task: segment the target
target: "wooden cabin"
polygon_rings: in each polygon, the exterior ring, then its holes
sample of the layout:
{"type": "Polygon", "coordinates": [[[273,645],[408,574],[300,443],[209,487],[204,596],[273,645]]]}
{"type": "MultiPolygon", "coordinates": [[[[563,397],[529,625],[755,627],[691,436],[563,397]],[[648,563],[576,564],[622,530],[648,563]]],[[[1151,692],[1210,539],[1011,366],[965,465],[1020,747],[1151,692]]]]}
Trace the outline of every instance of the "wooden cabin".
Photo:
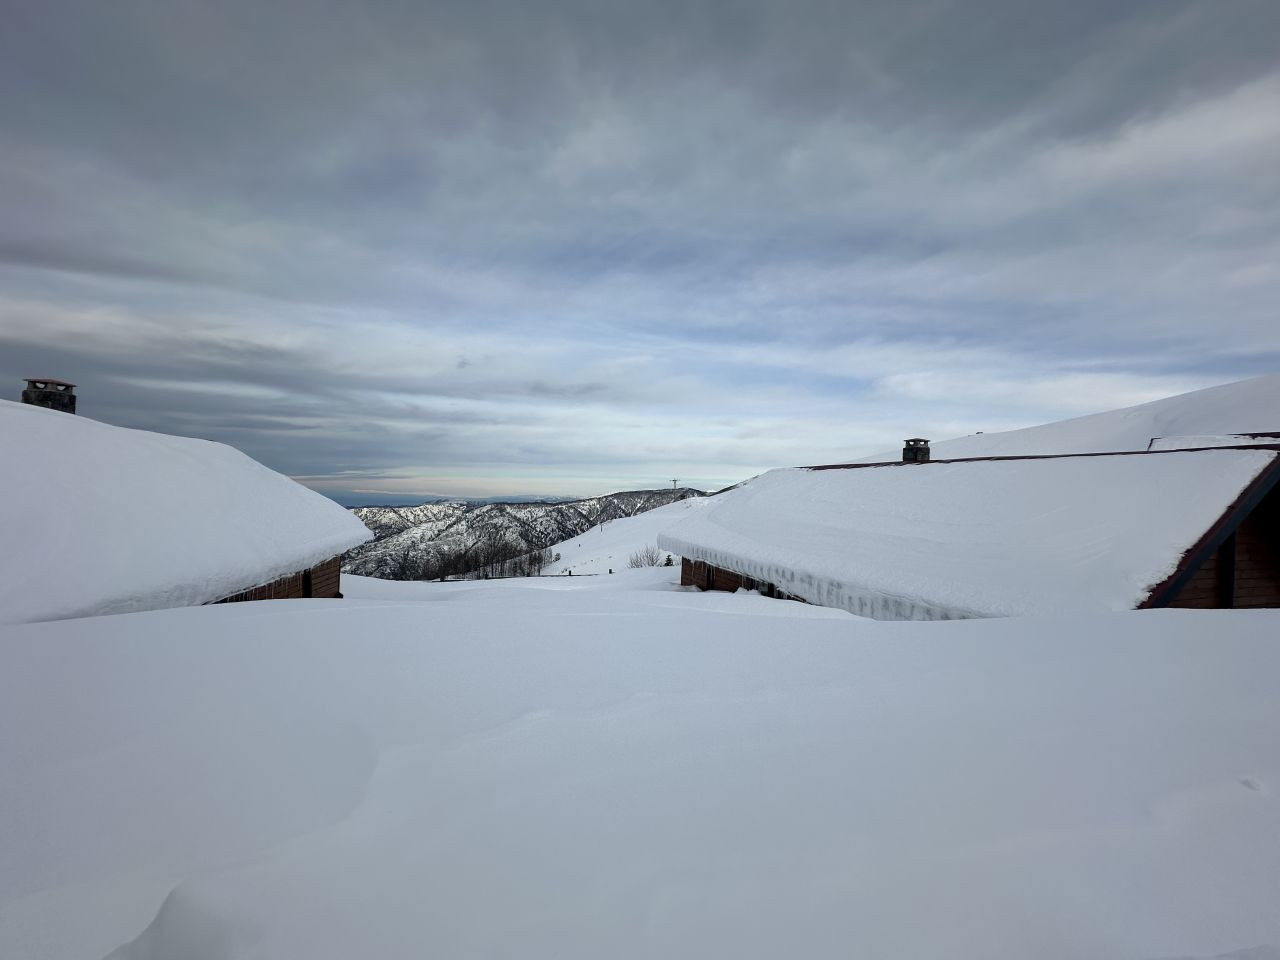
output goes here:
{"type": "Polygon", "coordinates": [[[1175,572],[1153,588],[1150,595],[1140,606],[1144,608],[1168,607],[1209,609],[1230,608],[1280,608],[1280,464],[1279,460],[1241,495],[1182,557],[1175,572]]]}
{"type": "Polygon", "coordinates": [[[340,556],[373,535],[351,511],[224,444],[111,426],[41,403],[0,401],[0,489],[6,492],[0,500],[0,623],[17,623],[239,601],[341,597],[340,556]]]}
{"type": "Polygon", "coordinates": [[[335,556],[305,570],[298,571],[212,602],[217,603],[241,602],[276,599],[342,598],[341,585],[341,556],[335,556]]]}
{"type": "Polygon", "coordinates": [[[658,546],[682,556],[681,584],[706,590],[756,590],[764,595],[833,606],[876,619],[943,619],[1170,607],[1199,608],[1280,607],[1280,446],[1259,435],[1240,445],[1158,449],[1140,452],[931,460],[911,444],[912,459],[894,463],[822,465],[769,472],[724,495],[724,500],[660,536],[658,546]]]}

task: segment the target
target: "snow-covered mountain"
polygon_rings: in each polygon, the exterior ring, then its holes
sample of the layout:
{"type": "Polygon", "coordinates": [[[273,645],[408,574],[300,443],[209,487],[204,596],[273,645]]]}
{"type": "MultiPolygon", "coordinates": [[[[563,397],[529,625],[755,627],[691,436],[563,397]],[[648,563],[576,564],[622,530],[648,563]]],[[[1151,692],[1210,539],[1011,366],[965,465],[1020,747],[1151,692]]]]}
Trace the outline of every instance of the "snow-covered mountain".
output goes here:
{"type": "Polygon", "coordinates": [[[463,501],[431,503],[410,507],[362,507],[352,510],[375,535],[375,540],[348,553],[344,561],[345,572],[389,579],[428,579],[446,573],[461,573],[484,564],[486,551],[505,547],[511,555],[533,551],[565,541],[612,520],[632,517],[671,503],[705,495],[692,487],[621,492],[569,502],[528,502],[478,503],[463,501]]]}

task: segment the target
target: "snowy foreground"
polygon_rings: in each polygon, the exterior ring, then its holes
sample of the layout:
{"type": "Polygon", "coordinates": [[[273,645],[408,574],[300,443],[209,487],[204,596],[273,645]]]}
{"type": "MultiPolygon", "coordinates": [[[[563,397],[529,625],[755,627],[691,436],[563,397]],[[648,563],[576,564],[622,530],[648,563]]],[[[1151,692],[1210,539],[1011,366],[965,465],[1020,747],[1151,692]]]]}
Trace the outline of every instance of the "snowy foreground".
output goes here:
{"type": "Polygon", "coordinates": [[[683,592],[664,568],[602,576],[480,583],[392,585],[347,579],[348,601],[286,601],[174,610],[0,628],[0,958],[250,958],[685,957],[1046,958],[1280,957],[1280,882],[1280,612],[1158,611],[1062,618],[889,624],[756,596],[683,592]]]}

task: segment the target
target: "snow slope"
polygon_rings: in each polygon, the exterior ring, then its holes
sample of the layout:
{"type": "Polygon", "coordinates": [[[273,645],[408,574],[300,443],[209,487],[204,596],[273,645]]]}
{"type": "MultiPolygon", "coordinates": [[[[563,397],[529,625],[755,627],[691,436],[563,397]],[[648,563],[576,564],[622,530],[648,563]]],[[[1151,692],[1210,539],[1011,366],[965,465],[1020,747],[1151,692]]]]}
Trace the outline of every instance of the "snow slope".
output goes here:
{"type": "Polygon", "coordinates": [[[223,444],[122,428],[36,406],[0,401],[0,522],[5,544],[0,557],[0,624],[206,603],[314,565],[370,538],[368,530],[346,509],[223,444]]]}
{"type": "MultiPolygon", "coordinates": [[[[668,527],[700,512],[715,500],[710,497],[695,497],[666,505],[635,516],[616,518],[551,547],[552,555],[559,554],[561,559],[544,567],[544,576],[563,574],[571,570],[575,575],[594,574],[607,574],[610,569],[616,572],[626,569],[631,556],[649,545],[656,546],[659,533],[668,527]]],[[[677,553],[672,561],[678,566],[680,558],[677,553]]]]}
{"type": "MultiPolygon", "coordinates": [[[[1151,438],[1270,432],[1280,432],[1280,373],[1178,395],[1136,406],[1017,430],[968,436],[931,443],[933,459],[993,456],[1146,450],[1151,438]]],[[[880,462],[901,460],[901,448],[866,457],[856,462],[880,462]]]]}
{"type": "Polygon", "coordinates": [[[769,472],[711,500],[707,508],[663,532],[658,541],[661,548],[765,581],[806,600],[878,619],[938,619],[1132,609],[1175,569],[1179,560],[1251,482],[1277,459],[1275,450],[1215,450],[1131,455],[893,465],[827,470],[784,469],[769,472]]]}
{"type": "Polygon", "coordinates": [[[0,628],[0,956],[32,960],[208,960],[463,957],[833,957],[1099,960],[1218,955],[1248,948],[1274,959],[1280,926],[1280,701],[1273,692],[1280,665],[1280,615],[1273,611],[1161,611],[1066,618],[887,624],[753,596],[679,591],[663,568],[605,576],[461,584],[377,584],[436,601],[281,601],[165,611],[0,628]]]}

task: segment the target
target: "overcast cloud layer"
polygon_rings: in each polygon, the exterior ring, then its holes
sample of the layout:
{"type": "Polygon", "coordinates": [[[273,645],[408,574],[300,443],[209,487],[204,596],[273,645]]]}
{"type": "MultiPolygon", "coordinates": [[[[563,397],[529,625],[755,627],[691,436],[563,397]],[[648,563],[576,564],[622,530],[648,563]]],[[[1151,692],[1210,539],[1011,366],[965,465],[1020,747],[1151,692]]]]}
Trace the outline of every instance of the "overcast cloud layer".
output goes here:
{"type": "Polygon", "coordinates": [[[591,494],[670,481],[715,488],[776,465],[840,460],[893,446],[906,436],[941,437],[1020,426],[1127,404],[1280,369],[1280,3],[1258,2],[699,2],[175,1],[0,3],[0,384],[15,400],[25,374],[77,381],[83,414],[110,422],[225,441],[345,502],[386,501],[393,495],[591,494]]]}

